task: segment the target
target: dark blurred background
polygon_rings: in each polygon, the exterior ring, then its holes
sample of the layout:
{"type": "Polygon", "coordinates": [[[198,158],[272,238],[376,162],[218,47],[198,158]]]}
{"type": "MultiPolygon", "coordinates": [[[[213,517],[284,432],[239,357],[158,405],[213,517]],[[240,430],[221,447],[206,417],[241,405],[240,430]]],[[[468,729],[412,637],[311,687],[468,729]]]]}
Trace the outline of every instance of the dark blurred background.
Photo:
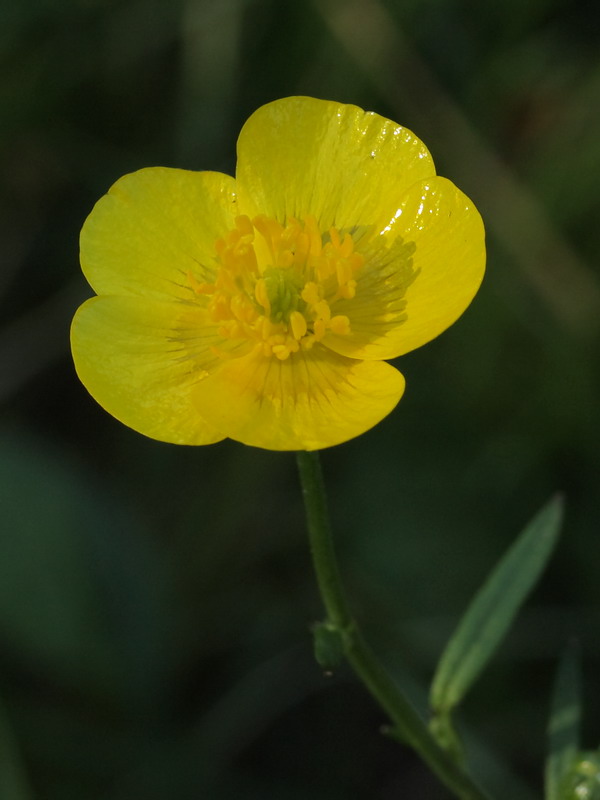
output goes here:
{"type": "Polygon", "coordinates": [[[322,613],[311,571],[293,457],[226,443],[195,449],[154,443],[120,425],[92,401],[74,375],[67,337],[77,304],[91,294],[78,268],[78,232],[93,204],[119,176],[146,165],[234,171],[238,128],[258,105],[284,95],[305,94],[359,104],[404,124],[426,141],[440,170],[474,199],[486,222],[489,248],[488,275],[472,306],[450,332],[397,362],[407,379],[407,392],[398,409],[372,432],[323,454],[342,567],[357,615],[386,664],[420,708],[439,654],[474,591],[523,525],[556,489],[567,494],[567,519],[559,551],[501,650],[464,705],[460,721],[479,774],[499,799],[530,800],[540,795],[548,698],[557,657],[568,638],[580,639],[584,660],[587,747],[596,745],[599,732],[600,590],[598,580],[600,429],[597,418],[600,303],[600,192],[600,5],[568,0],[359,0],[286,3],[276,0],[4,0],[0,1],[0,194],[0,395],[4,405],[0,433],[0,792],[2,800],[193,800],[306,800],[442,800],[449,797],[411,754],[378,733],[385,718],[346,669],[326,679],[312,660],[309,627],[322,613]]]}

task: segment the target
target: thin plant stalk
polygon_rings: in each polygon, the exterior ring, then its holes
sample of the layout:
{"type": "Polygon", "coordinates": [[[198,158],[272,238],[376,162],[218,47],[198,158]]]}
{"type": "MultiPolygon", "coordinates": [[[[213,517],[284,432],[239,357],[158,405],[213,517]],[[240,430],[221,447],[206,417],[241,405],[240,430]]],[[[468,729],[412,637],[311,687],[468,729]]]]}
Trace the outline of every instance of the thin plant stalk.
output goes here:
{"type": "Polygon", "coordinates": [[[443,784],[462,800],[490,800],[489,796],[480,788],[464,769],[455,762],[450,755],[437,744],[424,721],[401,691],[365,641],[350,611],[343,587],[334,548],[323,476],[318,452],[298,451],[297,459],[306,513],[311,553],[321,597],[327,613],[327,625],[339,631],[344,655],[357,676],[390,719],[394,736],[413,748],[427,764],[443,784]]]}

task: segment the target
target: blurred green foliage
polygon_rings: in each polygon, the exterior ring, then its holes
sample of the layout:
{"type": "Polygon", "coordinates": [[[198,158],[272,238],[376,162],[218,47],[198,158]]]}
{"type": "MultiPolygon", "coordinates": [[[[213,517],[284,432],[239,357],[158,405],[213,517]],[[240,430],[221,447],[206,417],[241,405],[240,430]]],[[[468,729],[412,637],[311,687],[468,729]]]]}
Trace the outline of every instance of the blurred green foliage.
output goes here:
{"type": "Polygon", "coordinates": [[[70,317],[90,291],[78,269],[77,234],[92,205],[120,175],[150,164],[233,172],[238,128],[257,105],[283,95],[306,94],[355,103],[401,122],[425,139],[439,168],[473,198],[488,225],[489,267],[483,288],[466,315],[442,338],[399,361],[409,388],[397,411],[371,433],[323,454],[342,566],[358,616],[391,670],[419,705],[448,636],[473,593],[517,532],[554,490],[566,492],[567,524],[558,557],[462,712],[463,729],[484,781],[501,797],[522,800],[540,795],[546,712],[555,662],[568,636],[581,639],[585,677],[584,746],[594,747],[599,707],[600,613],[597,548],[600,463],[599,386],[600,252],[600,64],[597,47],[600,7],[590,2],[505,0],[495,5],[462,0],[319,0],[286,4],[275,0],[3,0],[0,4],[0,255],[1,353],[0,503],[0,795],[3,800],[263,799],[324,800],[447,797],[411,754],[377,734],[383,717],[344,668],[326,680],[312,659],[309,627],[321,613],[310,568],[293,457],[226,443],[194,450],[153,443],[120,426],[93,402],[75,379],[67,345],[70,317]],[[502,776],[496,752],[512,767],[511,780],[502,776]]]}

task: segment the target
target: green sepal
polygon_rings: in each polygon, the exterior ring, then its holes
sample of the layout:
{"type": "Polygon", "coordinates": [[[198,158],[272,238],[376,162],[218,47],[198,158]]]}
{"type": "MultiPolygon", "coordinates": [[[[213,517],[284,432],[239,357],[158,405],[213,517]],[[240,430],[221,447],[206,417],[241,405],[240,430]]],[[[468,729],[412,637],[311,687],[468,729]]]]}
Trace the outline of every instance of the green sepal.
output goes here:
{"type": "Polygon", "coordinates": [[[432,684],[430,696],[431,707],[438,714],[448,712],[459,703],[484,668],[503,638],[517,613],[540,576],[556,544],[563,516],[562,497],[556,496],[534,517],[498,564],[471,603],[441,657],[432,684]]]}

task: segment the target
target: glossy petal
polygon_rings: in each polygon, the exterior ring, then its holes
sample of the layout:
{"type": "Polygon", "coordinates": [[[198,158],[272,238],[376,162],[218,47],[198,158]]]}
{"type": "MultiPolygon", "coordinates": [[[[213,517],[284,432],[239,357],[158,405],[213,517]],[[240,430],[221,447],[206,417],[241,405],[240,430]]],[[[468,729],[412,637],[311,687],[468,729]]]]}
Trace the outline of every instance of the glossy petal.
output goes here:
{"type": "Polygon", "coordinates": [[[430,340],[451,324],[466,308],[481,282],[485,259],[483,225],[471,202],[449,182],[436,176],[429,152],[412,133],[390,121],[356,107],[296,96],[266,105],[251,116],[239,136],[237,181],[221,174],[156,168],[124,176],[95,207],[81,232],[81,259],[84,273],[99,296],[87,302],[77,311],[72,328],[72,348],[79,377],[99,403],[121,421],[149,437],[182,444],[205,444],[229,437],[250,445],[276,450],[315,449],[341,443],[370,429],[393,409],[405,389],[402,375],[385,362],[430,340]],[[308,256],[310,280],[290,286],[293,299],[302,287],[301,301],[290,316],[291,332],[273,332],[268,309],[272,299],[262,297],[249,237],[253,226],[239,214],[262,217],[254,243],[259,269],[277,261],[275,272],[308,256]],[[269,216],[282,223],[316,219],[319,229],[294,240],[293,222],[280,243],[278,228],[269,216]],[[225,237],[229,244],[217,253],[216,241],[225,237]]]}
{"type": "Polygon", "coordinates": [[[218,173],[189,171],[164,168],[148,168],[126,175],[115,183],[106,195],[100,199],[85,222],[81,234],[81,263],[84,274],[97,294],[131,294],[163,299],[190,299],[193,294],[189,273],[198,281],[203,281],[214,274],[215,240],[232,227],[236,211],[234,199],[235,182],[231,177],[218,173]]]}
{"type": "Polygon", "coordinates": [[[272,216],[282,222],[288,217],[304,218],[308,214],[313,215],[324,232],[332,226],[348,229],[363,226],[363,232],[381,231],[393,217],[402,193],[414,183],[435,174],[433,162],[423,143],[408,130],[374,113],[365,112],[358,107],[305,97],[290,97],[263,106],[252,115],[242,129],[238,142],[237,186],[240,209],[251,216],[260,213],[272,216]]]}
{"type": "Polygon", "coordinates": [[[284,361],[253,354],[224,363],[221,369],[197,385],[194,391],[194,399],[201,416],[211,420],[228,436],[246,444],[272,450],[313,450],[338,444],[365,432],[386,416],[396,405],[404,391],[404,377],[386,362],[357,361],[339,356],[316,345],[311,351],[294,354],[284,361]]]}
{"type": "Polygon", "coordinates": [[[124,424],[145,435],[166,442],[195,445],[211,443],[224,438],[214,426],[203,419],[191,399],[194,388],[207,370],[213,369],[219,360],[208,348],[220,341],[206,321],[205,312],[199,307],[179,302],[165,303],[130,297],[93,297],[78,309],[72,324],[71,341],[74,360],[79,378],[99,404],[124,424]]]}
{"type": "Polygon", "coordinates": [[[382,241],[387,240],[391,243],[377,249],[368,261],[358,282],[355,298],[333,304],[332,313],[344,313],[351,319],[352,334],[344,336],[328,335],[322,342],[338,353],[356,358],[385,359],[397,357],[430,341],[451,325],[469,305],[482,281],[485,265],[485,247],[483,223],[479,214],[469,199],[448,180],[437,177],[413,186],[400,200],[397,217],[382,241]]]}

